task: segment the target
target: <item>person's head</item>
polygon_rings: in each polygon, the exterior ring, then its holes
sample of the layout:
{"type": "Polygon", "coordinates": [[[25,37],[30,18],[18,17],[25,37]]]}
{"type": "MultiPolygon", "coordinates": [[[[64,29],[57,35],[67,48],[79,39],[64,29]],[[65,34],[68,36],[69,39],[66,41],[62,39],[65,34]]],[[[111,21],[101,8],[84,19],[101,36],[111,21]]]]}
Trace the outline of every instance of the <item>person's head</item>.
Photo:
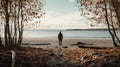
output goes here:
{"type": "Polygon", "coordinates": [[[61,34],[61,31],[60,32],[61,34]]]}

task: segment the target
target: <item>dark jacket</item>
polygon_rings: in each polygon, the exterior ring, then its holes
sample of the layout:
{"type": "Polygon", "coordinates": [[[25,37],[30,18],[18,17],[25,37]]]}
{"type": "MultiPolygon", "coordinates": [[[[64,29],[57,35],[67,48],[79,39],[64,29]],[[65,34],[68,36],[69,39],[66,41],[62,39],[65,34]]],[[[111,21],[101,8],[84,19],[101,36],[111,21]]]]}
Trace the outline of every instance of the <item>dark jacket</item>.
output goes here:
{"type": "Polygon", "coordinates": [[[58,39],[61,40],[63,40],[63,36],[61,32],[58,34],[58,39]]]}

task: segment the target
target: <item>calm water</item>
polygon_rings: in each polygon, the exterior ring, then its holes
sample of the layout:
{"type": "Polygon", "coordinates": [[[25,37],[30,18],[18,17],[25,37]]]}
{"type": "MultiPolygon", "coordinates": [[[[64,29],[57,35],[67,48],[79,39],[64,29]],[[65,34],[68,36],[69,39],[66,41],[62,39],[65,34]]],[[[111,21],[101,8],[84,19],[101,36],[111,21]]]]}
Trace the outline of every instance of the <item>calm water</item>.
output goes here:
{"type": "MultiPolygon", "coordinates": [[[[86,39],[90,38],[91,40],[91,38],[102,39],[111,39],[111,37],[108,31],[106,30],[101,31],[103,30],[98,31],[100,30],[96,31],[71,31],[63,30],[62,32],[64,36],[64,38],[88,38],[86,39]]],[[[24,30],[24,35],[22,36],[27,37],[42,37],[40,38],[44,37],[48,37],[46,38],[53,37],[57,37],[57,36],[59,32],[59,30],[26,30],[25,32],[24,30]]]]}

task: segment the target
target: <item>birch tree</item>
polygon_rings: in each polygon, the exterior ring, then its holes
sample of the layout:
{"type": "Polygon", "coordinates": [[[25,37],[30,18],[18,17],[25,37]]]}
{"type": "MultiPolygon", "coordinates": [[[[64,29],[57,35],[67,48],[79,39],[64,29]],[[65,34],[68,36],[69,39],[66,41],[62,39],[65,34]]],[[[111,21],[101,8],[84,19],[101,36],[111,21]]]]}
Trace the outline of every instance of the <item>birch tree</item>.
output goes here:
{"type": "Polygon", "coordinates": [[[23,33],[25,24],[28,24],[29,22],[34,20],[38,18],[40,19],[44,14],[43,10],[42,9],[43,5],[44,7],[44,1],[42,0],[0,0],[0,13],[1,11],[0,15],[1,13],[0,17],[2,18],[0,18],[2,21],[0,22],[4,25],[0,26],[3,27],[4,33],[5,45],[7,46],[11,45],[9,46],[14,45],[20,45],[22,43],[23,33]]]}
{"type": "Polygon", "coordinates": [[[82,11],[82,15],[87,17],[88,15],[92,15],[94,16],[89,18],[92,19],[96,20],[98,23],[103,23],[107,24],[109,32],[112,38],[113,44],[115,47],[120,47],[120,39],[118,35],[120,33],[116,31],[120,30],[120,7],[117,6],[120,6],[120,0],[76,0],[78,4],[80,12],[81,11],[82,11]]]}

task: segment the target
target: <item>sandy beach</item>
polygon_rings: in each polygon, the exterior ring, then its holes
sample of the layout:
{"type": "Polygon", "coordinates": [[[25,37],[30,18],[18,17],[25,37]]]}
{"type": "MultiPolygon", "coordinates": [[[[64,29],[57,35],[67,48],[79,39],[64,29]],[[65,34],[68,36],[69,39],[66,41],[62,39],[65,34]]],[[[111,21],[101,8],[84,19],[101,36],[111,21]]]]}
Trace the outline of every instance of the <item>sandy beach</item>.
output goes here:
{"type": "MultiPolygon", "coordinates": [[[[90,46],[103,47],[113,47],[112,42],[112,40],[104,39],[85,39],[71,38],[64,38],[63,41],[63,46],[71,46],[72,44],[76,44],[78,42],[82,42],[88,44],[94,44],[90,46]]],[[[23,38],[23,43],[28,43],[28,44],[29,46],[40,47],[42,46],[42,48],[45,47],[49,47],[47,46],[51,47],[54,46],[58,46],[58,39],[56,38],[23,38]],[[37,44],[43,44],[44,43],[50,43],[50,45],[34,45],[37,44]],[[33,45],[29,45],[30,44],[35,44],[33,45]]]]}
{"type": "Polygon", "coordinates": [[[27,43],[25,44],[27,45],[21,45],[25,47],[19,47],[19,46],[14,48],[12,47],[6,47],[8,48],[1,47],[0,54],[0,59],[3,59],[0,62],[1,67],[10,67],[11,63],[12,62],[7,60],[11,60],[11,53],[8,52],[11,51],[15,51],[16,55],[15,67],[59,67],[61,64],[61,67],[120,67],[120,49],[118,48],[102,48],[105,47],[114,47],[112,46],[112,42],[111,40],[99,39],[80,39],[64,38],[63,42],[63,46],[62,50],[57,47],[58,46],[58,42],[57,38],[24,38],[23,40],[23,44],[27,43]],[[92,44],[94,45],[87,45],[90,46],[95,46],[94,48],[92,47],[87,48],[76,46],[72,46],[72,44],[76,44],[77,42],[81,42],[89,44],[93,43],[92,44]],[[50,43],[50,45],[40,45],[38,44],[43,44],[45,43],[50,43]],[[66,46],[68,47],[63,47],[66,46]],[[36,48],[31,48],[34,47],[36,48]]]}

